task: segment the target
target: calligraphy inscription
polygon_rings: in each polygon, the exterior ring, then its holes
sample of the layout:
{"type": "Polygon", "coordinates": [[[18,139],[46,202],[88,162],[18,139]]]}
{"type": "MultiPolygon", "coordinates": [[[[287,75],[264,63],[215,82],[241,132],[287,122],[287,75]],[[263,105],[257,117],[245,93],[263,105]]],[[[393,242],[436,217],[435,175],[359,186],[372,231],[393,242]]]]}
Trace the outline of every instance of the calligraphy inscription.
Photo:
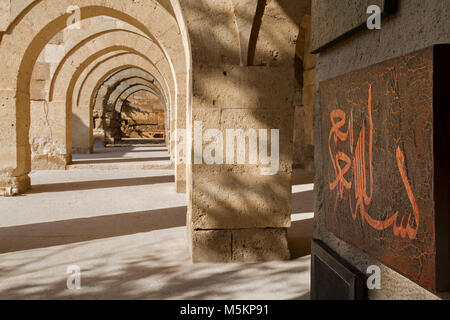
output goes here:
{"type": "Polygon", "coordinates": [[[379,230],[384,230],[392,226],[394,236],[408,237],[412,239],[416,238],[419,221],[419,210],[409,182],[406,174],[404,154],[399,146],[396,150],[396,159],[398,168],[413,209],[414,214],[413,219],[411,213],[405,226],[404,225],[404,215],[398,225],[399,216],[398,212],[389,216],[383,220],[377,220],[371,217],[365,208],[371,204],[373,193],[373,131],[372,108],[372,88],[369,84],[368,113],[369,124],[368,133],[369,137],[368,144],[368,159],[369,175],[366,174],[366,154],[365,150],[366,142],[366,130],[364,124],[358,138],[355,150],[353,148],[353,117],[352,112],[346,133],[340,130],[346,123],[346,113],[342,110],[338,109],[331,111],[331,119],[332,127],[330,131],[328,144],[330,156],[333,166],[335,174],[335,180],[330,183],[330,190],[338,189],[338,194],[339,199],[343,199],[343,194],[345,190],[351,190],[352,186],[352,182],[346,180],[345,176],[353,164],[355,193],[354,197],[357,203],[353,204],[350,197],[350,210],[354,221],[359,210],[361,219],[374,229],[379,230]],[[342,152],[336,152],[334,149],[339,141],[346,142],[349,137],[350,150],[353,157],[353,162],[348,155],[342,152]],[[341,167],[340,161],[344,162],[345,166],[341,167]],[[332,140],[335,144],[333,149],[332,140]],[[368,183],[370,190],[368,194],[368,183]]]}
{"type": "Polygon", "coordinates": [[[395,59],[321,83],[320,88],[320,121],[322,157],[319,168],[323,182],[320,214],[324,215],[326,228],[342,239],[356,246],[425,287],[434,290],[436,268],[435,223],[433,190],[433,49],[428,49],[395,59]]]}

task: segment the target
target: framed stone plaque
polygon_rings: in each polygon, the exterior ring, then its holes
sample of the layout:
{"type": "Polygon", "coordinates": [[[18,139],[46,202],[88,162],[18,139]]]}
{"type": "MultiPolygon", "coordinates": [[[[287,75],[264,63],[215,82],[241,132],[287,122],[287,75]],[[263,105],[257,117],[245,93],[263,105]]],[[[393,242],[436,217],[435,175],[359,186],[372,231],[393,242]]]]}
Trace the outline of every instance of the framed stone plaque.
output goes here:
{"type": "Polygon", "coordinates": [[[450,55],[450,45],[438,45],[394,59],[320,83],[320,138],[322,157],[318,169],[321,173],[320,213],[325,219],[327,229],[342,239],[356,246],[431,291],[444,291],[449,289],[449,228],[449,165],[450,55]]]}

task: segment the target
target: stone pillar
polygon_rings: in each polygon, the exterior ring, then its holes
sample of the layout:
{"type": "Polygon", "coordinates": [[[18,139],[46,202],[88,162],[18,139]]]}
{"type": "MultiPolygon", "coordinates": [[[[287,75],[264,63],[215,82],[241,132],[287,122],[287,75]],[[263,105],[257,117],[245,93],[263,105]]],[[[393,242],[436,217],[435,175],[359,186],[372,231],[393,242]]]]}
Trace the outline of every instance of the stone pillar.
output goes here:
{"type": "Polygon", "coordinates": [[[104,126],[103,121],[104,123],[105,119],[103,115],[103,110],[94,110],[93,113],[93,143],[94,146],[104,146],[105,144],[105,139],[104,126]]]}
{"type": "Polygon", "coordinates": [[[106,116],[103,102],[108,92],[108,88],[104,85],[101,85],[98,89],[94,103],[93,110],[93,119],[94,123],[93,136],[93,141],[94,145],[105,146],[106,144],[106,136],[105,132],[106,124],[106,116]]]}
{"type": "Polygon", "coordinates": [[[120,122],[116,114],[111,112],[107,112],[106,115],[104,123],[105,145],[113,145],[119,141],[120,139],[120,135],[117,129],[118,125],[120,122]]]}
{"type": "Polygon", "coordinates": [[[193,107],[194,131],[194,151],[204,137],[202,164],[194,164],[199,158],[194,155],[194,163],[192,171],[192,200],[190,208],[192,255],[194,262],[206,261],[211,262],[246,261],[288,259],[290,256],[287,243],[286,232],[290,225],[291,203],[292,143],[293,122],[292,91],[295,82],[293,69],[288,68],[225,66],[204,66],[194,69],[195,82],[193,107]],[[259,151],[263,148],[260,130],[267,133],[268,142],[268,155],[271,155],[272,143],[279,143],[279,162],[273,163],[274,173],[266,176],[263,170],[269,166],[261,163],[261,156],[256,164],[251,164],[250,139],[246,138],[246,164],[238,164],[236,157],[233,165],[228,163],[228,149],[237,154],[243,152],[238,150],[239,140],[227,136],[227,129],[242,129],[244,134],[254,132],[258,141],[259,151]],[[222,134],[223,143],[224,164],[206,164],[208,149],[207,135],[209,129],[215,129],[222,134]],[[270,130],[279,129],[279,142],[270,130]],[[207,91],[209,100],[201,99],[207,91]],[[203,128],[198,129],[198,123],[202,123],[203,128]],[[281,89],[279,83],[285,84],[281,89]],[[234,148],[230,147],[234,140],[234,148]]]}
{"type": "Polygon", "coordinates": [[[30,135],[32,170],[64,170],[71,161],[71,140],[67,137],[70,133],[70,115],[66,115],[66,101],[57,101],[47,102],[46,100],[36,101],[32,100],[30,106],[31,118],[30,135]]]}
{"type": "MultiPolygon", "coordinates": [[[[71,128],[66,126],[68,122],[66,116],[70,117],[70,115],[66,115],[66,105],[65,101],[48,101],[52,64],[42,61],[38,61],[35,65],[30,86],[30,128],[29,137],[31,148],[31,162],[33,170],[65,169],[66,165],[71,162],[71,150],[68,146],[71,142],[67,135],[71,128]]],[[[41,59],[44,60],[44,53],[41,53],[41,59]]],[[[49,52],[52,50],[48,50],[44,52],[49,52]]]]}
{"type": "Polygon", "coordinates": [[[176,135],[175,122],[173,118],[173,114],[174,110],[173,111],[171,108],[169,117],[170,117],[169,121],[170,125],[171,135],[174,139],[172,139],[169,141],[169,145],[167,146],[169,150],[170,156],[172,161],[175,161],[175,151],[176,141],[175,143],[176,135]]]}
{"type": "MultiPolygon", "coordinates": [[[[177,193],[186,193],[186,134],[178,134],[186,132],[186,98],[180,95],[177,100],[176,121],[175,120],[177,134],[175,134],[172,140],[174,143],[174,151],[175,173],[176,189],[177,193]]],[[[183,76],[185,79],[185,75],[177,75],[177,77],[183,76]]],[[[183,79],[182,82],[186,82],[183,79]]]]}
{"type": "Polygon", "coordinates": [[[192,53],[192,103],[188,102],[187,129],[189,142],[187,170],[188,222],[191,254],[194,262],[216,262],[249,261],[288,259],[290,255],[287,242],[287,230],[290,226],[293,123],[293,99],[298,88],[294,72],[295,45],[301,20],[306,11],[306,3],[298,0],[276,1],[267,2],[254,0],[231,1],[227,0],[185,0],[181,2],[190,40],[192,53]],[[278,155],[278,159],[272,159],[273,171],[268,175],[264,150],[268,156],[278,155]],[[241,139],[234,139],[232,135],[227,135],[230,129],[240,130],[241,139]],[[238,154],[234,161],[226,161],[229,153],[238,154]],[[224,163],[218,163],[222,152],[224,163]]]}
{"type": "Polygon", "coordinates": [[[93,142],[92,129],[93,125],[92,108],[88,105],[81,105],[77,106],[74,106],[72,110],[72,152],[75,154],[87,154],[93,152],[93,142]]]}
{"type": "Polygon", "coordinates": [[[30,148],[27,135],[25,126],[18,128],[18,123],[25,123],[27,119],[20,119],[23,121],[16,121],[21,117],[29,117],[29,113],[22,112],[21,108],[16,108],[16,93],[14,88],[9,89],[1,89],[0,92],[0,123],[0,145],[2,146],[0,149],[0,196],[10,196],[22,193],[29,189],[31,185],[28,174],[30,171],[30,148]]]}
{"type": "Polygon", "coordinates": [[[310,53],[310,24],[311,16],[308,14],[303,17],[300,29],[300,33],[296,45],[296,69],[298,81],[301,85],[295,103],[294,128],[294,167],[301,170],[302,174],[306,177],[305,183],[311,183],[314,175],[314,111],[316,90],[315,81],[316,56],[310,53]]]}

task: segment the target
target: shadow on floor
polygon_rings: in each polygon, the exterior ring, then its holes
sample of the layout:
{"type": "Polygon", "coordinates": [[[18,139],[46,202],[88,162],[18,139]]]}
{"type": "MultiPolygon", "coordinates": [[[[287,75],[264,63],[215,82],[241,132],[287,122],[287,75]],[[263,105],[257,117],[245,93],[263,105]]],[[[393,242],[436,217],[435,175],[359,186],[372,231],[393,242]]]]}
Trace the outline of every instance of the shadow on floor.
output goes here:
{"type": "Polygon", "coordinates": [[[293,221],[291,227],[288,231],[288,246],[291,253],[291,259],[295,259],[306,256],[311,254],[311,242],[313,234],[313,219],[306,219],[308,220],[293,221]]]}
{"type": "Polygon", "coordinates": [[[310,296],[310,292],[308,292],[300,296],[296,297],[290,300],[311,300],[310,296]]]}
{"type": "Polygon", "coordinates": [[[293,214],[304,213],[309,213],[314,212],[314,191],[310,190],[312,191],[308,191],[293,193],[292,196],[292,212],[293,214]]]}
{"type": "MultiPolygon", "coordinates": [[[[310,255],[311,251],[311,242],[313,235],[313,217],[308,219],[303,219],[296,221],[292,221],[291,227],[288,231],[288,244],[292,259],[294,259],[310,255]]],[[[292,195],[292,206],[293,214],[298,215],[310,213],[314,212],[314,191],[310,190],[310,191],[297,192],[292,195]]]]}
{"type": "MultiPolygon", "coordinates": [[[[252,290],[254,295],[258,287],[263,288],[273,285],[273,281],[279,278],[280,274],[303,275],[309,273],[309,267],[291,264],[280,269],[278,265],[273,263],[213,265],[197,264],[194,269],[181,264],[171,264],[164,260],[159,252],[155,253],[152,246],[147,255],[123,263],[113,272],[102,272],[96,268],[89,270],[82,270],[82,289],[78,291],[67,290],[66,278],[49,281],[36,283],[23,283],[12,286],[0,292],[0,299],[84,299],[88,300],[107,299],[132,299],[136,300],[147,299],[156,299],[160,300],[171,299],[195,300],[210,299],[235,299],[246,295],[242,292],[237,288],[252,290]]],[[[284,289],[286,298],[292,300],[309,299],[309,285],[297,284],[284,289]]],[[[266,298],[278,299],[278,292],[274,292],[266,298]]],[[[103,262],[96,267],[105,270],[103,262]]],[[[101,259],[108,260],[106,256],[101,259]]]]}
{"type": "Polygon", "coordinates": [[[156,230],[186,226],[186,215],[187,207],[179,207],[138,212],[125,213],[103,216],[56,221],[25,225],[0,228],[0,254],[10,252],[55,246],[86,241],[128,235],[156,230]]]}
{"type": "Polygon", "coordinates": [[[99,158],[109,158],[113,155],[116,157],[121,157],[126,154],[141,153],[146,153],[163,152],[168,153],[168,147],[147,147],[145,146],[141,147],[137,147],[125,146],[123,147],[96,147],[92,153],[86,154],[73,154],[74,159],[84,160],[88,160],[90,158],[98,159],[99,158]]]}
{"type": "Polygon", "coordinates": [[[292,176],[292,185],[309,184],[314,183],[314,177],[315,175],[313,171],[308,170],[294,167],[293,169],[292,176]]]}
{"type": "Polygon", "coordinates": [[[106,159],[102,159],[80,160],[73,160],[72,163],[73,164],[79,165],[84,164],[96,164],[115,163],[119,163],[140,162],[161,161],[169,161],[171,157],[148,157],[146,158],[128,158],[106,159]]]}
{"type": "MultiPolygon", "coordinates": [[[[149,149],[137,149],[123,150],[125,148],[121,147],[120,149],[122,149],[121,152],[126,153],[143,153],[162,152],[168,152],[168,150],[167,148],[149,149]]],[[[103,154],[106,152],[104,151],[111,148],[107,148],[100,151],[101,150],[96,150],[92,153],[90,154],[103,154]]],[[[111,153],[114,152],[116,152],[113,147],[111,153]]]]}
{"type": "Polygon", "coordinates": [[[60,192],[73,191],[88,190],[108,188],[138,186],[155,184],[166,183],[175,183],[175,177],[171,175],[169,176],[141,177],[122,179],[99,180],[91,181],[72,182],[62,183],[45,184],[39,185],[33,185],[31,190],[26,194],[32,194],[50,192],[60,192]]]}

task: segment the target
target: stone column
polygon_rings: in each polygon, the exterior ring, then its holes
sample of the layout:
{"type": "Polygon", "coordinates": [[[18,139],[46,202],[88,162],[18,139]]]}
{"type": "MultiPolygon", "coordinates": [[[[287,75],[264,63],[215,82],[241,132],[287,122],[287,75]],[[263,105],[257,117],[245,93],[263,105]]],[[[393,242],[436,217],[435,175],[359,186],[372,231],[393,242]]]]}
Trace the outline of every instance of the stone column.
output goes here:
{"type": "Polygon", "coordinates": [[[30,164],[30,148],[28,140],[28,135],[23,133],[26,132],[25,126],[19,128],[18,124],[27,122],[25,119],[18,119],[23,121],[17,121],[17,118],[29,116],[29,113],[24,112],[19,108],[15,108],[16,100],[16,93],[14,88],[0,90],[0,119],[3,119],[0,123],[0,130],[2,133],[0,136],[0,167],[0,196],[10,196],[22,193],[29,189],[31,185],[30,179],[28,175],[31,169],[30,164]]]}
{"type": "Polygon", "coordinates": [[[74,154],[88,154],[93,152],[93,138],[92,133],[93,123],[92,108],[88,105],[80,105],[76,106],[74,105],[72,109],[72,149],[74,154]]]}
{"type": "Polygon", "coordinates": [[[286,259],[290,256],[285,233],[290,225],[291,203],[292,144],[293,121],[292,94],[289,88],[294,84],[293,70],[286,68],[228,66],[202,67],[194,69],[194,78],[198,86],[194,86],[193,114],[194,123],[194,152],[199,141],[204,140],[202,164],[195,164],[195,153],[192,174],[192,201],[190,205],[192,255],[194,262],[205,261],[248,261],[286,259]],[[250,138],[245,139],[246,164],[238,164],[237,156],[233,164],[228,164],[227,149],[238,155],[239,139],[232,139],[226,132],[230,129],[241,129],[243,134],[257,137],[259,147],[256,152],[259,159],[257,164],[251,164],[251,156],[256,151],[250,150],[250,138]],[[209,152],[207,138],[209,129],[215,129],[222,134],[223,146],[224,164],[205,164],[209,152]],[[262,173],[268,166],[261,163],[260,153],[263,146],[260,131],[266,132],[269,143],[267,153],[271,155],[272,143],[279,143],[279,162],[271,164],[275,172],[268,175],[262,173]],[[203,100],[204,93],[212,93],[210,101],[203,100]],[[274,133],[273,129],[279,130],[279,141],[274,133]],[[286,89],[280,88],[277,83],[284,83],[286,89]],[[197,128],[200,122],[204,128],[197,128]]]}
{"type": "Polygon", "coordinates": [[[188,138],[193,146],[188,151],[187,193],[188,197],[188,222],[191,254],[194,262],[215,262],[250,261],[288,259],[290,255],[287,242],[287,230],[290,226],[293,123],[293,99],[297,86],[294,73],[295,40],[298,36],[300,20],[305,10],[298,1],[285,1],[282,6],[276,1],[266,4],[255,0],[238,1],[216,0],[184,0],[182,4],[192,48],[192,103],[187,113],[188,138]],[[274,156],[270,164],[265,162],[265,156],[274,156]],[[229,135],[231,128],[241,139],[229,135]],[[268,174],[267,170],[271,163],[273,171],[268,174]],[[231,154],[238,154],[233,160],[231,154]]]}
{"type": "MultiPolygon", "coordinates": [[[[176,189],[177,193],[186,193],[186,135],[181,133],[186,133],[186,97],[179,95],[177,101],[176,120],[173,122],[176,123],[176,128],[175,128],[177,132],[171,140],[175,143],[173,152],[174,150],[175,173],[176,189]]],[[[184,73],[183,75],[177,75],[177,77],[181,77],[185,80],[181,80],[182,83],[186,82],[184,73]]]]}
{"type": "Polygon", "coordinates": [[[38,61],[35,65],[30,86],[30,128],[29,137],[31,148],[31,162],[33,170],[65,169],[66,165],[71,162],[71,150],[69,146],[71,139],[67,138],[71,128],[67,126],[67,117],[71,116],[66,114],[66,105],[65,101],[57,100],[49,102],[49,86],[52,64],[42,61],[38,61]]]}

